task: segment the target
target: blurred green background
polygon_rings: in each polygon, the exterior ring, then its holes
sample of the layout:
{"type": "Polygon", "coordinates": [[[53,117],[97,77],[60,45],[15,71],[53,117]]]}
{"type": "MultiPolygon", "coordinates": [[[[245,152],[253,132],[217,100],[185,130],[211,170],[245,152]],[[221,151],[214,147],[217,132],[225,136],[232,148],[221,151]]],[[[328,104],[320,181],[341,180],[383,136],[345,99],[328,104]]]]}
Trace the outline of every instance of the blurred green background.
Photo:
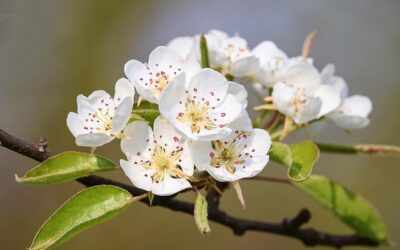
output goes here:
{"type": "MultiPolygon", "coordinates": [[[[65,121],[68,112],[76,109],[75,97],[81,93],[86,95],[97,88],[113,92],[115,80],[122,76],[124,63],[133,58],[145,61],[151,50],[177,36],[201,33],[213,28],[221,29],[232,34],[236,32],[248,39],[251,46],[268,39],[274,41],[291,56],[299,55],[305,34],[315,29],[320,30],[311,52],[319,69],[328,63],[335,63],[338,74],[347,80],[352,94],[358,93],[370,96],[374,103],[371,124],[368,128],[349,135],[331,125],[314,138],[319,140],[346,143],[373,143],[400,144],[399,96],[400,92],[399,60],[400,56],[400,4],[399,0],[375,1],[371,0],[303,1],[240,1],[236,0],[214,1],[209,0],[195,1],[97,1],[93,0],[79,1],[14,1],[0,0],[0,127],[31,142],[44,135],[48,140],[52,151],[79,150],[74,144],[74,139],[68,130],[65,121]]],[[[269,234],[249,232],[240,238],[226,228],[211,222],[212,233],[204,237],[198,233],[192,217],[157,207],[148,208],[141,204],[136,204],[123,214],[111,221],[94,228],[65,243],[61,249],[304,249],[299,241],[269,234]]],[[[37,163],[0,147],[0,249],[26,249],[43,221],[69,197],[82,188],[79,184],[72,183],[50,186],[29,186],[16,184],[14,173],[21,175],[37,163]]],[[[322,155],[314,171],[326,175],[362,194],[379,209],[388,226],[391,238],[399,243],[400,220],[399,181],[400,173],[399,158],[322,155]]],[[[235,215],[248,218],[279,222],[285,217],[295,215],[300,208],[307,207],[313,212],[313,218],[309,226],[336,233],[352,232],[331,215],[297,190],[280,184],[243,181],[242,186],[247,202],[248,211],[242,211],[233,191],[228,189],[222,201],[222,208],[235,215]]],[[[117,161],[120,159],[119,145],[115,142],[98,151],[117,161]]],[[[264,171],[264,175],[285,175],[283,167],[271,164],[264,171]]],[[[106,175],[128,183],[121,171],[106,175]]],[[[305,135],[295,135],[291,140],[298,140],[305,135]]],[[[194,195],[186,195],[185,199],[194,200],[194,195]]]]}

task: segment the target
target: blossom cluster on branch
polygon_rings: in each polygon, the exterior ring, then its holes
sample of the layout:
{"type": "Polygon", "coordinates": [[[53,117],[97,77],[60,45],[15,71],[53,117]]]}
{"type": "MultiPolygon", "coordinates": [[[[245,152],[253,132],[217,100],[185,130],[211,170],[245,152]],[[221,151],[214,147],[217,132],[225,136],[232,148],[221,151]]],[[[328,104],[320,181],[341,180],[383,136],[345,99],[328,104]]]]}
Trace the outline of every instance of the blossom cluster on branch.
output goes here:
{"type": "Polygon", "coordinates": [[[292,126],[301,126],[325,118],[331,120],[341,127],[348,130],[362,128],[369,124],[368,116],[372,109],[372,104],[368,97],[358,95],[348,96],[348,87],[344,79],[335,75],[334,65],[328,65],[320,72],[313,64],[313,60],[309,56],[311,41],[306,42],[302,56],[289,57],[271,41],[263,41],[251,50],[245,39],[237,35],[231,37],[222,31],[212,30],[203,36],[185,37],[175,38],[165,46],[159,46],[150,53],[148,62],[144,63],[137,60],[131,60],[126,63],[124,69],[127,78],[120,78],[116,84],[114,97],[101,90],[95,91],[87,97],[81,95],[77,97],[78,112],[68,114],[67,123],[79,146],[96,147],[102,146],[116,138],[121,140],[121,148],[127,159],[120,162],[123,169],[134,185],[157,195],[170,195],[191,187],[192,183],[197,181],[193,170],[205,171],[218,182],[235,182],[240,179],[253,177],[262,171],[269,161],[268,153],[271,146],[271,137],[269,132],[281,127],[279,134],[281,140],[289,133],[292,126]],[[254,87],[266,103],[253,108],[257,110],[277,110],[283,121],[279,120],[267,129],[254,128],[246,108],[248,103],[246,86],[254,87]],[[160,115],[155,120],[153,126],[132,116],[135,92],[139,94],[138,105],[144,100],[157,105],[160,115]],[[202,47],[202,37],[205,42],[205,52],[202,47]],[[206,66],[201,65],[205,57],[207,61],[206,66]]]}
{"type": "Polygon", "coordinates": [[[114,97],[102,90],[96,90],[88,96],[77,96],[77,112],[70,112],[67,117],[67,125],[79,146],[92,148],[90,153],[67,151],[54,155],[47,150],[47,142],[43,139],[37,144],[30,144],[0,129],[0,145],[41,162],[21,177],[16,176],[16,182],[30,184],[55,184],[71,181],[78,181],[87,187],[76,194],[53,213],[38,231],[29,249],[34,250],[54,248],[83,230],[112,218],[136,201],[159,206],[194,215],[195,224],[203,235],[211,231],[208,220],[230,227],[238,236],[249,230],[273,233],[298,239],[308,246],[324,245],[338,248],[351,245],[377,246],[390,243],[385,224],[376,209],[362,196],[329,178],[312,173],[321,152],[346,154],[400,155],[400,147],[395,145],[366,144],[344,145],[307,140],[289,144],[282,142],[285,137],[300,128],[320,128],[329,120],[345,130],[364,129],[369,123],[368,117],[372,109],[372,102],[367,96],[349,95],[348,85],[343,78],[336,76],[334,66],[329,64],[320,71],[314,66],[310,53],[315,31],[306,36],[301,56],[289,57],[271,41],[263,41],[251,50],[248,46],[246,40],[237,35],[231,37],[222,31],[212,30],[206,34],[175,38],[166,45],[154,48],[146,62],[131,60],[126,63],[124,69],[126,77],[116,81],[114,97]],[[308,195],[315,201],[328,209],[356,233],[351,235],[337,235],[301,227],[311,219],[311,213],[305,208],[293,219],[275,223],[236,218],[217,208],[224,191],[231,185],[245,209],[245,200],[239,183],[241,179],[257,180],[288,184],[308,195]],[[120,169],[113,161],[94,153],[95,149],[118,139],[125,159],[120,159],[120,169]],[[258,176],[271,160],[287,169],[286,177],[258,176]],[[93,174],[122,169],[133,185],[128,185],[93,174]],[[175,199],[177,193],[194,191],[197,199],[192,203],[175,199]],[[256,107],[249,107],[248,90],[255,92],[260,100],[256,107]],[[249,111],[258,115],[254,120],[250,118],[249,111]]]}

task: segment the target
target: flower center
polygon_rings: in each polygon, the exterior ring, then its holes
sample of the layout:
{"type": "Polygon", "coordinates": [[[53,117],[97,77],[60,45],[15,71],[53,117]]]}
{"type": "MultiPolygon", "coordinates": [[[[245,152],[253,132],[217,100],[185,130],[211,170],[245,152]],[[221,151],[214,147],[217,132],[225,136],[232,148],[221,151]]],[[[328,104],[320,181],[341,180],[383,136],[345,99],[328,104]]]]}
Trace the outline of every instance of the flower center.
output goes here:
{"type": "Polygon", "coordinates": [[[215,155],[213,152],[210,154],[211,158],[211,166],[218,168],[222,166],[225,167],[228,172],[232,174],[237,170],[235,165],[242,164],[246,161],[241,158],[241,151],[242,145],[236,141],[230,142],[224,142],[218,141],[212,141],[212,146],[216,153],[215,155]]]}
{"type": "Polygon", "coordinates": [[[158,183],[164,180],[166,174],[173,178],[190,179],[190,177],[185,174],[182,170],[179,164],[182,154],[183,148],[179,148],[175,150],[170,153],[166,153],[166,149],[157,144],[151,156],[151,159],[143,163],[144,168],[153,170],[154,172],[151,177],[153,182],[158,183]]]}
{"type": "Polygon", "coordinates": [[[230,62],[231,63],[236,60],[243,56],[247,51],[248,53],[248,49],[244,47],[240,47],[236,46],[233,44],[230,43],[226,45],[225,50],[229,58],[230,62]]]}
{"type": "Polygon", "coordinates": [[[114,113],[108,103],[105,107],[99,107],[95,112],[91,113],[88,114],[85,120],[86,124],[85,123],[84,129],[89,131],[89,133],[104,133],[108,135],[114,135],[113,130],[112,132],[112,127],[113,121],[112,123],[114,113]]]}
{"type": "Polygon", "coordinates": [[[301,88],[299,89],[297,89],[294,97],[292,102],[295,108],[294,114],[301,112],[302,108],[306,101],[307,101],[308,97],[305,92],[305,89],[301,88]]]}
{"type": "Polygon", "coordinates": [[[155,73],[156,78],[151,82],[154,84],[151,84],[151,90],[156,96],[158,98],[160,97],[161,93],[166,87],[169,83],[169,78],[168,74],[163,71],[162,71],[155,73]]]}
{"type": "Polygon", "coordinates": [[[198,133],[203,129],[209,130],[213,129],[217,127],[210,119],[208,116],[208,113],[210,108],[206,105],[194,100],[187,99],[185,103],[185,110],[184,112],[180,112],[177,117],[178,120],[189,125],[191,129],[192,133],[198,133]]]}

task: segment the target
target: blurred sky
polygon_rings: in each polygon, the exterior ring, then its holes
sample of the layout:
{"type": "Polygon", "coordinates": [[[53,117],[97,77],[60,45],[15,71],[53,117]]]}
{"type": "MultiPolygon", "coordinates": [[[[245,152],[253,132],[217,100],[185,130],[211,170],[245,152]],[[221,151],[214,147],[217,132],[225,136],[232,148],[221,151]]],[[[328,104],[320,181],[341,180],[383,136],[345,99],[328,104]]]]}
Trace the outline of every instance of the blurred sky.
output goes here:
{"type": "MultiPolygon", "coordinates": [[[[399,110],[400,4],[398,0],[375,1],[371,0],[301,1],[257,1],[253,0],[189,1],[104,1],[86,0],[42,1],[0,0],[0,128],[33,142],[40,136],[46,136],[53,152],[87,149],[77,149],[65,123],[67,113],[76,109],[75,97],[79,94],[88,94],[97,88],[113,92],[115,80],[123,76],[123,64],[130,59],[146,60],[151,50],[179,35],[194,35],[216,27],[232,34],[236,32],[245,37],[252,47],[264,40],[273,40],[292,57],[300,53],[304,37],[315,28],[319,30],[312,52],[317,67],[321,69],[326,63],[335,63],[337,74],[347,79],[351,94],[357,93],[370,96],[374,103],[370,127],[349,135],[331,125],[315,138],[322,141],[400,144],[399,128],[400,124],[399,110]]],[[[305,249],[300,242],[275,235],[250,232],[241,237],[234,236],[229,229],[211,223],[212,233],[205,237],[198,233],[192,217],[156,207],[150,209],[141,204],[134,204],[130,209],[111,221],[96,227],[67,242],[59,249],[244,249],[305,249]]],[[[71,183],[49,186],[26,186],[15,183],[14,173],[21,175],[37,163],[0,147],[0,235],[1,249],[25,249],[43,221],[66,199],[82,188],[79,184],[71,183]]],[[[388,226],[392,240],[399,242],[400,220],[398,195],[400,170],[399,159],[364,156],[345,156],[323,155],[315,168],[317,173],[326,175],[362,194],[379,209],[388,226]]],[[[256,219],[279,222],[286,216],[293,216],[302,207],[310,208],[314,216],[310,226],[337,233],[351,232],[330,214],[294,188],[271,183],[243,182],[242,186],[247,202],[248,211],[242,212],[232,190],[228,190],[222,201],[222,208],[235,215],[256,219]]],[[[117,161],[121,156],[118,143],[112,143],[98,151],[117,161]]],[[[285,175],[285,169],[272,164],[263,171],[269,175],[285,175]]],[[[122,172],[106,175],[127,182],[122,172]]],[[[305,135],[298,135],[291,140],[298,140],[305,135]]],[[[193,195],[188,195],[186,199],[193,200],[193,195]]]]}

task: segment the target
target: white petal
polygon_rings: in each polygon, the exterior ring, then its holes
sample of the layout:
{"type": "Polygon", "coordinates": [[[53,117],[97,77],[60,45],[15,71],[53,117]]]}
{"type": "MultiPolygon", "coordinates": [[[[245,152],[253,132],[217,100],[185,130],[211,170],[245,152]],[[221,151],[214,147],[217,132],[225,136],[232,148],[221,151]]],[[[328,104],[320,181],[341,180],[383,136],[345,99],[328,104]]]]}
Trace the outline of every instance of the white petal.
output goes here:
{"type": "Polygon", "coordinates": [[[260,61],[261,66],[262,65],[270,62],[276,58],[281,58],[284,60],[288,59],[287,58],[286,54],[282,51],[271,41],[264,41],[260,43],[252,50],[252,54],[256,56],[260,61]]]}
{"type": "Polygon", "coordinates": [[[135,90],[133,85],[129,80],[124,78],[120,78],[116,83],[115,90],[114,101],[116,105],[117,106],[124,98],[129,97],[133,101],[135,93],[135,90]]]}
{"type": "Polygon", "coordinates": [[[321,74],[321,81],[323,84],[327,84],[329,83],[331,78],[334,76],[335,70],[335,66],[332,64],[328,64],[322,69],[321,74]]]}
{"type": "Polygon", "coordinates": [[[273,102],[279,111],[284,114],[288,116],[292,116],[293,115],[295,111],[295,107],[293,103],[293,99],[295,98],[295,92],[294,88],[284,83],[280,82],[279,82],[274,85],[272,96],[273,100],[273,102]]]}
{"type": "Polygon", "coordinates": [[[195,165],[198,170],[202,171],[206,170],[207,166],[210,164],[211,160],[210,153],[215,151],[214,150],[209,141],[189,141],[188,144],[189,150],[192,158],[195,165]]]}
{"type": "Polygon", "coordinates": [[[184,105],[183,105],[186,100],[186,92],[185,94],[186,89],[185,84],[186,86],[186,78],[184,73],[178,76],[172,80],[166,88],[161,96],[160,101],[159,107],[160,113],[170,121],[174,126],[176,122],[176,118],[179,113],[184,111],[184,105]]]}
{"type": "Polygon", "coordinates": [[[276,73],[276,77],[277,81],[282,81],[289,85],[296,86],[304,89],[308,92],[312,93],[318,89],[321,83],[320,75],[317,69],[313,65],[308,62],[304,60],[295,59],[291,59],[287,65],[276,73]]]}
{"type": "Polygon", "coordinates": [[[347,98],[343,101],[342,106],[338,109],[348,115],[353,115],[357,116],[364,117],[364,118],[368,116],[372,110],[372,103],[369,97],[365,96],[358,95],[354,95],[347,98]]]}
{"type": "Polygon", "coordinates": [[[180,65],[184,62],[183,61],[182,57],[173,49],[163,46],[159,46],[152,51],[149,56],[149,67],[154,69],[159,68],[163,68],[167,69],[170,65],[180,65]]]}
{"type": "Polygon", "coordinates": [[[231,132],[240,131],[250,131],[253,129],[252,122],[246,110],[246,109],[243,108],[239,116],[233,121],[229,124],[229,128],[233,131],[231,132]]]}
{"type": "Polygon", "coordinates": [[[322,104],[322,102],[320,98],[311,98],[303,104],[300,111],[293,117],[295,122],[298,124],[301,124],[306,123],[317,118],[321,108],[322,104]]]}
{"type": "Polygon", "coordinates": [[[183,65],[184,73],[185,73],[188,80],[189,80],[197,73],[201,70],[201,66],[200,65],[194,57],[190,57],[185,61],[183,65]]]}
{"type": "Polygon", "coordinates": [[[165,175],[164,180],[161,182],[157,183],[153,183],[151,191],[156,195],[162,196],[166,196],[174,194],[183,190],[191,187],[191,183],[184,179],[177,179],[173,178],[168,175],[165,175]]]}
{"type": "Polygon", "coordinates": [[[244,86],[241,84],[234,82],[229,82],[228,90],[227,92],[235,96],[238,101],[242,104],[244,108],[246,108],[248,103],[247,99],[248,95],[248,93],[244,86]]]}
{"type": "Polygon", "coordinates": [[[130,96],[126,96],[122,101],[117,108],[113,117],[112,124],[113,133],[114,132],[119,132],[124,129],[124,128],[128,122],[131,116],[132,109],[133,105],[133,100],[130,96]]]}
{"type": "Polygon", "coordinates": [[[155,119],[154,124],[154,137],[158,144],[165,148],[167,152],[171,152],[175,150],[177,146],[180,147],[184,144],[185,139],[179,134],[176,131],[170,122],[165,118],[161,115],[155,119]]]}
{"type": "Polygon", "coordinates": [[[93,92],[86,98],[86,101],[92,105],[98,105],[99,102],[103,99],[109,99],[111,98],[109,94],[106,92],[102,90],[98,90],[93,92]]]}
{"type": "Polygon", "coordinates": [[[134,165],[134,160],[126,161],[121,159],[120,164],[123,170],[128,177],[131,181],[133,185],[141,189],[148,191],[152,191],[152,185],[151,174],[152,174],[151,170],[147,170],[139,165],[135,164],[134,165]]]}
{"type": "Polygon", "coordinates": [[[140,77],[148,76],[148,71],[146,65],[139,61],[135,60],[131,60],[127,62],[124,67],[124,71],[126,75],[131,82],[138,81],[140,77]]]}
{"type": "Polygon", "coordinates": [[[265,130],[256,128],[257,129],[253,129],[249,135],[245,140],[245,142],[247,146],[243,151],[245,153],[251,153],[252,157],[259,156],[263,156],[267,155],[272,143],[269,133],[265,130]]]}
{"type": "Polygon", "coordinates": [[[368,115],[372,110],[372,103],[370,99],[365,96],[355,95],[345,99],[340,107],[334,112],[329,117],[339,126],[345,129],[351,130],[356,129],[360,129],[366,127],[369,123],[368,115]]]}
{"type": "Polygon", "coordinates": [[[78,114],[74,113],[75,112],[70,112],[67,117],[67,125],[74,137],[77,137],[78,135],[87,133],[88,132],[84,130],[84,124],[81,120],[78,114]]]}
{"type": "Polygon", "coordinates": [[[340,89],[335,87],[336,86],[325,85],[321,85],[315,93],[314,96],[318,97],[321,99],[322,103],[320,111],[319,110],[318,118],[323,116],[333,111],[337,108],[338,108],[341,102],[340,91],[340,89]]]}
{"type": "Polygon", "coordinates": [[[334,123],[340,127],[344,129],[351,130],[360,129],[365,127],[369,125],[370,122],[368,118],[363,117],[359,116],[355,116],[342,114],[338,114],[334,113],[331,117],[334,123]]]}
{"type": "Polygon", "coordinates": [[[97,111],[98,106],[99,106],[102,99],[108,99],[111,97],[104,91],[95,91],[88,97],[86,97],[82,95],[77,96],[77,107],[78,113],[80,116],[84,116],[95,111],[97,111]]]}
{"type": "Polygon", "coordinates": [[[140,95],[145,99],[153,103],[158,103],[158,99],[154,94],[149,88],[149,84],[151,77],[150,72],[147,68],[147,66],[140,62],[136,60],[129,60],[125,65],[125,73],[128,78],[133,84],[140,95]]]}
{"type": "Polygon", "coordinates": [[[342,99],[343,99],[348,96],[348,86],[344,79],[340,77],[334,75],[335,70],[335,66],[332,64],[327,64],[321,72],[321,80],[322,84],[325,84],[336,87],[340,93],[342,99]]]}
{"type": "Polygon", "coordinates": [[[124,131],[125,138],[121,140],[121,149],[128,159],[130,159],[133,157],[142,157],[146,159],[150,157],[151,153],[154,148],[154,138],[153,133],[151,129],[146,122],[142,121],[137,121],[132,123],[128,124],[124,131]]]}
{"type": "Polygon", "coordinates": [[[239,49],[247,49],[247,42],[244,38],[237,36],[233,36],[235,37],[226,38],[228,39],[223,39],[223,46],[232,45],[232,47],[239,49]]]}
{"type": "Polygon", "coordinates": [[[178,52],[180,56],[184,59],[187,59],[191,53],[193,53],[194,42],[194,38],[192,37],[187,36],[185,37],[178,37],[172,40],[168,43],[167,47],[171,48],[178,52]]]}
{"type": "Polygon", "coordinates": [[[228,34],[220,30],[214,29],[211,30],[207,33],[210,34],[217,36],[215,37],[217,37],[222,40],[228,39],[228,34]]]}
{"type": "Polygon", "coordinates": [[[185,141],[182,146],[183,148],[181,159],[181,161],[179,164],[182,169],[183,172],[187,175],[192,176],[194,171],[194,164],[191,153],[190,154],[188,143],[189,142],[185,141]]]}
{"type": "Polygon", "coordinates": [[[78,146],[91,147],[98,147],[102,146],[107,143],[111,142],[114,138],[106,134],[102,133],[93,133],[91,134],[82,134],[77,136],[75,141],[78,146]]]}
{"type": "Polygon", "coordinates": [[[227,171],[225,167],[215,168],[210,166],[206,169],[210,174],[212,176],[218,181],[223,182],[229,182],[234,181],[245,178],[250,178],[260,173],[264,169],[267,164],[269,160],[269,156],[261,156],[259,157],[255,157],[252,159],[247,160],[245,164],[239,165],[236,166],[236,171],[232,174],[227,171]]]}
{"type": "Polygon", "coordinates": [[[195,74],[189,82],[187,88],[191,96],[196,96],[196,99],[201,100],[204,98],[204,101],[208,101],[211,107],[215,106],[223,100],[227,92],[228,88],[228,83],[226,79],[223,75],[216,71],[208,68],[200,70],[197,74],[195,74]]]}
{"type": "Polygon", "coordinates": [[[247,56],[234,61],[232,64],[229,72],[231,75],[239,77],[249,75],[250,72],[255,71],[259,63],[258,59],[256,57],[249,55],[251,56],[247,56]]]}
{"type": "Polygon", "coordinates": [[[227,94],[224,100],[219,105],[215,107],[215,109],[209,112],[209,116],[210,118],[215,124],[224,126],[228,125],[233,121],[241,114],[243,107],[232,94],[227,94]]]}
{"type": "Polygon", "coordinates": [[[144,98],[146,100],[152,103],[154,103],[158,104],[159,102],[159,100],[153,92],[147,88],[143,87],[141,84],[137,84],[135,81],[134,85],[136,89],[140,96],[144,98]]]}

